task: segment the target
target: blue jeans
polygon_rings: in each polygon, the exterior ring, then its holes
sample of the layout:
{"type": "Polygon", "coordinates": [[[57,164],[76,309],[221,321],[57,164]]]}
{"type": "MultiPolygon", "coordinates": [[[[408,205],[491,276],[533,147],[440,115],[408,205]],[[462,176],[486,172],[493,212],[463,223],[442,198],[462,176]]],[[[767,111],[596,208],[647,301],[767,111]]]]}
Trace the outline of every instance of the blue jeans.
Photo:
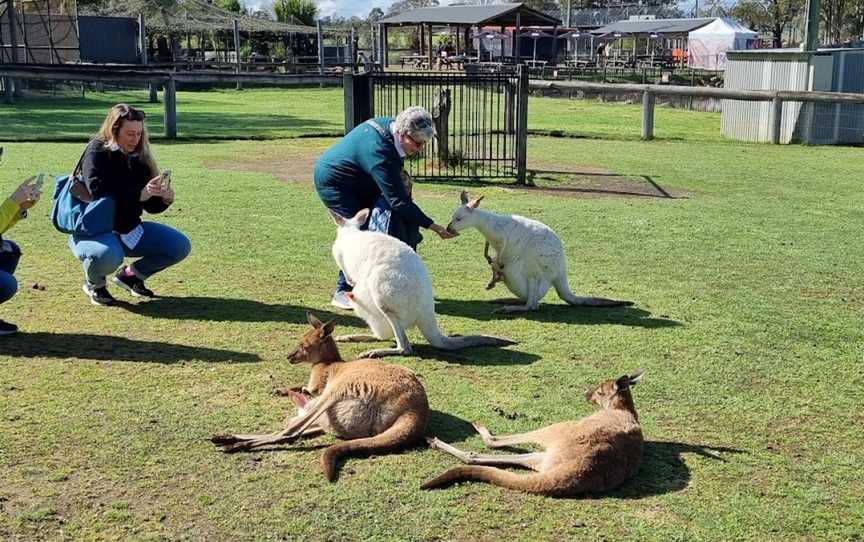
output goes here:
{"type": "Polygon", "coordinates": [[[69,245],[73,253],[82,263],[87,281],[92,288],[105,287],[107,275],[114,272],[123,262],[124,257],[136,257],[141,258],[133,263],[133,270],[138,277],[143,280],[185,259],[191,250],[191,244],[187,237],[180,232],[163,224],[151,222],[142,222],[144,233],[134,249],[130,249],[124,245],[116,233],[107,233],[91,237],[70,235],[69,245]]]}
{"type": "Polygon", "coordinates": [[[7,240],[6,242],[10,244],[13,250],[10,252],[4,252],[0,253],[0,305],[13,297],[17,291],[18,286],[14,274],[20,258],[20,250],[17,244],[7,240]]]}

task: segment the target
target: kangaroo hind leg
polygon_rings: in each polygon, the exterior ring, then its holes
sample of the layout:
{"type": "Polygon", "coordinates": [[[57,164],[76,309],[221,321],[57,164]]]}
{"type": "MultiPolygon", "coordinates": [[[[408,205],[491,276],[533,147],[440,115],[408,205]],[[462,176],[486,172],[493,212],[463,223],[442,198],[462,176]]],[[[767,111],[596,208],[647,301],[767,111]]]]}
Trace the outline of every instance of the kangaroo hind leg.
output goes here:
{"type": "Polygon", "coordinates": [[[471,465],[504,466],[516,466],[537,471],[547,456],[545,452],[537,452],[521,454],[500,455],[484,454],[479,454],[475,452],[465,452],[436,438],[428,440],[430,447],[452,455],[464,463],[471,465]]]}
{"type": "Polygon", "coordinates": [[[395,315],[382,311],[388,322],[396,339],[396,347],[392,348],[374,349],[361,353],[359,357],[368,358],[377,358],[395,355],[410,355],[412,352],[412,347],[404,327],[396,318],[395,315]]]}

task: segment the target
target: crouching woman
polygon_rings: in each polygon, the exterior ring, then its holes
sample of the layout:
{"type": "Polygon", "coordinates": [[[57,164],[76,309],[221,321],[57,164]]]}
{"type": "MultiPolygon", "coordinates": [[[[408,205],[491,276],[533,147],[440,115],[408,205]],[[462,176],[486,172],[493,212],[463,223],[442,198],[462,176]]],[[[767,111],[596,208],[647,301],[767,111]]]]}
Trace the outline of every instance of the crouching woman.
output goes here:
{"type": "Polygon", "coordinates": [[[144,113],[125,104],[118,104],[111,109],[96,136],[87,146],[81,162],[81,176],[93,198],[112,197],[116,205],[112,232],[93,236],[70,235],[69,245],[76,257],[82,262],[86,279],[82,289],[94,305],[111,305],[116,301],[107,288],[106,276],[113,273],[112,282],[136,297],[155,297],[154,293],[145,286],[145,281],[155,274],[183,260],[192,249],[188,238],[176,229],[156,222],[142,221],[143,210],[153,214],[164,212],[175,201],[175,193],[169,183],[164,183],[151,152],[144,122],[144,113]],[[139,259],[126,266],[122,266],[125,257],[139,259]]]}

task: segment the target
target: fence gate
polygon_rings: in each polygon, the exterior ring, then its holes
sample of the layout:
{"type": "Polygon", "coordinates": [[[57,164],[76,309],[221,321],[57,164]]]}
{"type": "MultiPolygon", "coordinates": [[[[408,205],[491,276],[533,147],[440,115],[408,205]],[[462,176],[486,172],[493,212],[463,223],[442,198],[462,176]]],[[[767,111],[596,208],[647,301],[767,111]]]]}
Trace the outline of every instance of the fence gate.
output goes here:
{"type": "Polygon", "coordinates": [[[406,167],[413,177],[431,179],[440,178],[475,179],[515,178],[518,183],[526,182],[527,109],[528,73],[521,70],[516,74],[492,73],[377,72],[345,75],[345,132],[369,118],[381,116],[394,116],[411,105],[421,105],[432,113],[438,138],[426,146],[420,157],[406,160],[406,167]]]}

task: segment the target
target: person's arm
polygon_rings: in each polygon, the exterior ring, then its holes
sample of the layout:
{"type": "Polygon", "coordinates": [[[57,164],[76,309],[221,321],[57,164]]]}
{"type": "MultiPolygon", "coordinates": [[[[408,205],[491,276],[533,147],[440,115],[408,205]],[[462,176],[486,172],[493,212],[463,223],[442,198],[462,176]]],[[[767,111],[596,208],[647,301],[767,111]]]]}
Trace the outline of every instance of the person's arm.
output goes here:
{"type": "Polygon", "coordinates": [[[21,219],[27,216],[27,210],[35,205],[39,199],[39,194],[34,192],[34,187],[31,183],[36,177],[31,177],[23,182],[10,197],[5,200],[0,206],[0,234],[4,233],[16,224],[21,219]]]}
{"type": "Polygon", "coordinates": [[[88,146],[84,154],[81,164],[81,177],[94,199],[114,195],[113,184],[114,180],[110,178],[109,163],[110,165],[110,151],[104,148],[104,143],[98,140],[94,140],[88,146]]]}
{"type": "Polygon", "coordinates": [[[434,223],[408,196],[401,179],[402,162],[380,149],[376,149],[362,166],[371,176],[381,191],[393,211],[401,216],[405,220],[414,222],[425,228],[430,228],[434,223]]]}
{"type": "Polygon", "coordinates": [[[4,233],[16,224],[20,220],[22,208],[10,197],[5,200],[0,207],[0,233],[4,233]]]}

